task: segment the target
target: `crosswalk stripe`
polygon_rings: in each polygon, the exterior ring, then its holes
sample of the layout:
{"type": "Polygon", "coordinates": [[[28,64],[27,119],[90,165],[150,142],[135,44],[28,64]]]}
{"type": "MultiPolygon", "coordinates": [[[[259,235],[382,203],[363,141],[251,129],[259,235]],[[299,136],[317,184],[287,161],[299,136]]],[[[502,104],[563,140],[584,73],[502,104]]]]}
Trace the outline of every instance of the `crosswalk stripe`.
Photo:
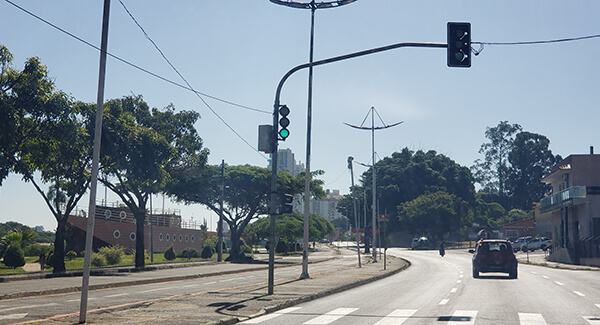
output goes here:
{"type": "Polygon", "coordinates": [[[413,315],[417,310],[415,309],[396,309],[385,317],[374,324],[375,325],[399,325],[401,324],[413,315]]]}
{"type": "Polygon", "coordinates": [[[303,307],[288,307],[290,308],[283,309],[270,314],[265,315],[255,318],[242,322],[242,324],[258,324],[265,321],[270,320],[285,314],[290,313],[302,308],[303,307]]]}
{"type": "Polygon", "coordinates": [[[359,309],[357,308],[338,308],[325,314],[312,319],[302,324],[313,325],[321,325],[328,324],[337,320],[359,309]]]}
{"type": "Polygon", "coordinates": [[[591,325],[600,325],[600,319],[599,317],[591,316],[583,316],[584,319],[591,325]]]}
{"type": "Polygon", "coordinates": [[[474,324],[478,311],[466,310],[456,310],[452,316],[451,315],[450,319],[447,324],[450,325],[459,325],[474,324]]]}
{"type": "Polygon", "coordinates": [[[519,318],[520,322],[521,325],[543,325],[547,324],[542,315],[541,314],[531,313],[518,313],[519,318]]]}

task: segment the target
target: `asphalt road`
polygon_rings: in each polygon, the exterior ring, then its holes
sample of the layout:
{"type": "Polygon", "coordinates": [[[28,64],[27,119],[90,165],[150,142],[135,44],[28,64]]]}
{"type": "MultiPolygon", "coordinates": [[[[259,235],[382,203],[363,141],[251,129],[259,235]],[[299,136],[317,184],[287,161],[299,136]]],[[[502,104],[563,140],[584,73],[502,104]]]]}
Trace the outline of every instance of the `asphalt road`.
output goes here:
{"type": "Polygon", "coordinates": [[[364,286],[278,311],[272,314],[246,321],[242,324],[395,324],[521,324],[525,325],[558,324],[600,324],[600,272],[594,271],[554,269],[541,266],[519,264],[519,279],[509,279],[507,274],[485,273],[478,280],[471,277],[471,255],[465,250],[449,250],[443,259],[434,251],[415,251],[396,249],[389,249],[387,253],[405,258],[411,262],[411,267],[395,275],[364,286]]]}

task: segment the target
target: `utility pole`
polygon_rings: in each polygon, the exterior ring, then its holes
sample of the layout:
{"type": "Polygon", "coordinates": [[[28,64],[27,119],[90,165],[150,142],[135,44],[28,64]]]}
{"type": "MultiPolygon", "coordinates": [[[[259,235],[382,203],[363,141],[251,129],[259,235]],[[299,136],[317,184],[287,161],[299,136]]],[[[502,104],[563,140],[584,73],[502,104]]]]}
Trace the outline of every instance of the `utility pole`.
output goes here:
{"type": "Polygon", "coordinates": [[[95,127],[90,187],[88,218],[86,232],[86,240],[84,264],[84,268],[82,280],[82,287],[80,305],[79,324],[85,323],[87,311],[87,304],[89,288],[89,280],[91,265],[91,261],[96,205],[97,183],[99,165],[102,123],[104,94],[106,65],[108,36],[110,5],[110,0],[104,0],[102,28],[99,75],[97,97],[97,105],[95,121],[95,127]]]}
{"type": "Polygon", "coordinates": [[[217,250],[218,254],[218,262],[222,262],[222,257],[223,235],[223,216],[224,194],[225,181],[224,176],[224,160],[223,158],[221,168],[221,174],[220,197],[220,208],[218,226],[218,246],[217,250]]]}

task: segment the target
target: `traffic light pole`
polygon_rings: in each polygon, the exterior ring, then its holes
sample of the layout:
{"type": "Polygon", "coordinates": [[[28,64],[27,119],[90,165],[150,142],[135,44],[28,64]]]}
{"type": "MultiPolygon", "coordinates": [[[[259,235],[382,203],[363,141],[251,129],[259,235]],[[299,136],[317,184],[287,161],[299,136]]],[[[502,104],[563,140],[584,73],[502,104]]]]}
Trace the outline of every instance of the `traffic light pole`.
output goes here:
{"type": "Polygon", "coordinates": [[[270,228],[269,259],[268,282],[268,295],[273,294],[274,274],[275,232],[275,217],[278,203],[277,190],[277,176],[278,144],[279,138],[278,125],[280,102],[280,95],[284,84],[290,76],[298,71],[308,68],[332,63],[391,50],[404,47],[413,48],[446,48],[449,46],[445,43],[415,43],[407,42],[405,43],[398,43],[386,46],[361,51],[299,65],[288,71],[281,79],[276,89],[273,113],[273,124],[271,140],[272,146],[272,155],[271,162],[272,172],[271,183],[270,214],[270,228]]]}

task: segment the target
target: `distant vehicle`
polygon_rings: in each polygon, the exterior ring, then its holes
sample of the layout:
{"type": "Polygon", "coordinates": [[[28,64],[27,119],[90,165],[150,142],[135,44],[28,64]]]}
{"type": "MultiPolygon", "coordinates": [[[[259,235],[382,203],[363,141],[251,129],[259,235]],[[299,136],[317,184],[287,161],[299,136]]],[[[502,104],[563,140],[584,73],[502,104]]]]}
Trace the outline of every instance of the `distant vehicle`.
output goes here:
{"type": "Polygon", "coordinates": [[[527,240],[533,238],[529,236],[526,237],[520,237],[516,239],[516,240],[512,242],[513,252],[515,252],[519,251],[521,247],[527,240]]]}
{"type": "Polygon", "coordinates": [[[329,243],[331,242],[327,239],[323,239],[319,240],[319,243],[329,243]]]}
{"type": "Polygon", "coordinates": [[[411,243],[411,248],[412,250],[425,249],[429,249],[430,247],[429,242],[427,237],[421,237],[419,238],[413,238],[412,242],[411,243]]]}
{"type": "Polygon", "coordinates": [[[518,266],[518,262],[512,249],[511,243],[507,240],[491,239],[487,240],[481,240],[478,244],[475,250],[470,250],[471,253],[474,253],[472,261],[472,275],[475,279],[479,277],[480,273],[497,272],[508,273],[510,278],[515,279],[517,278],[518,266]]]}
{"type": "Polygon", "coordinates": [[[540,237],[536,238],[529,238],[525,243],[521,244],[520,248],[522,252],[530,251],[534,251],[537,249],[541,249],[545,251],[550,247],[551,247],[551,240],[547,238],[543,237],[540,237]]]}

